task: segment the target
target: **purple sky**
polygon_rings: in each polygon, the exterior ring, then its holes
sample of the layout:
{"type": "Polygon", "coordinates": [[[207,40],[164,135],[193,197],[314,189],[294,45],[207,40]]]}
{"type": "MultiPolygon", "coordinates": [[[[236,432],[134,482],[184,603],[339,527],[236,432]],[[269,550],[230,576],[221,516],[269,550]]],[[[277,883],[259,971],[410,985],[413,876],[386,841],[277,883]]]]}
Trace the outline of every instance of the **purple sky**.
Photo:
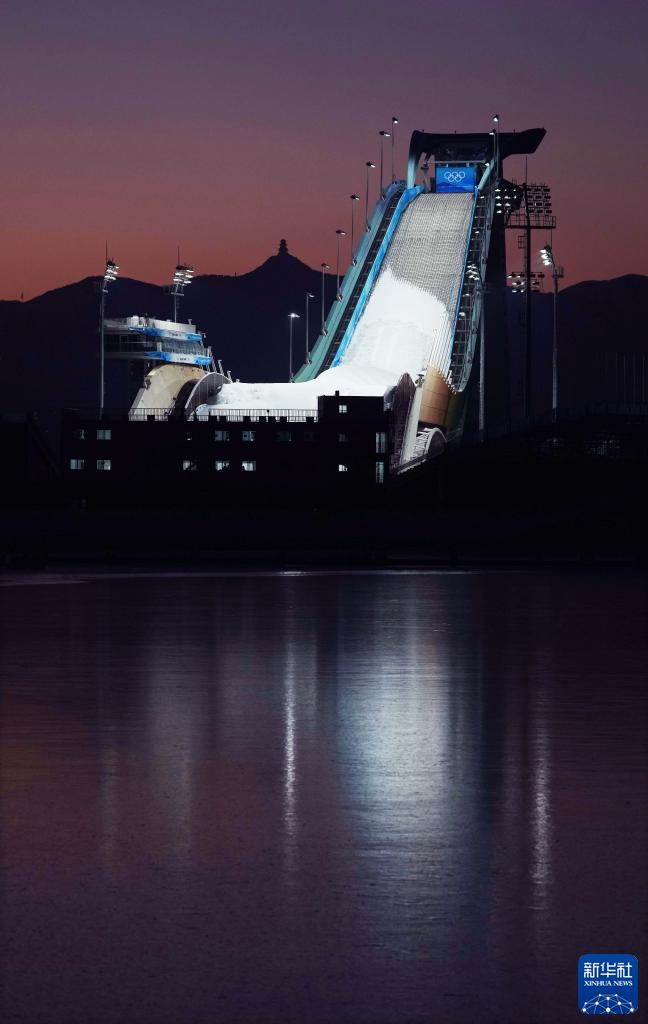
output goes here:
{"type": "MultiPolygon", "coordinates": [[[[349,228],[350,192],[364,193],[364,163],[378,156],[378,131],[399,116],[398,168],[403,174],[410,130],[489,130],[492,113],[500,112],[502,130],[544,126],[549,134],[530,164],[529,179],[551,184],[559,225],[553,241],[557,257],[566,267],[566,283],[648,270],[648,213],[642,190],[648,168],[646,56],[648,49],[648,4],[634,0],[550,0],[541,5],[507,2],[365,2],[343,3],[188,0],[183,4],[146,0],[45,4],[31,0],[9,0],[0,9],[0,111],[4,140],[0,171],[0,298],[26,297],[102,270],[105,238],[125,275],[158,282],[170,280],[178,242],[199,273],[244,273],[274,252],[283,235],[293,253],[312,265],[335,259],[335,227],[349,228]]],[[[509,161],[508,175],[523,174],[523,163],[509,161]]]]}

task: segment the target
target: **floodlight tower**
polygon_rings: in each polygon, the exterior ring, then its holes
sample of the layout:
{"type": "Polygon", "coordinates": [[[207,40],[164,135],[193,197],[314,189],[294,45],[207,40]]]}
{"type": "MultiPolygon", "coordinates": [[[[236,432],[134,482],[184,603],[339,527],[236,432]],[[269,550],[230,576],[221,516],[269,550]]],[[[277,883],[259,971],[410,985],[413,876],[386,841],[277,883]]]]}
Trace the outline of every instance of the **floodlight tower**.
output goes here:
{"type": "Polygon", "coordinates": [[[191,283],[195,272],[193,266],[186,264],[178,264],[176,267],[172,284],[170,288],[170,293],[173,299],[173,320],[177,323],[179,299],[184,295],[184,288],[191,283]]]}
{"type": "Polygon", "coordinates": [[[105,380],[105,304],[108,291],[108,286],[117,279],[119,268],[113,259],[106,259],[105,272],[102,280],[100,283],[100,333],[101,337],[100,350],[100,382],[99,405],[99,418],[103,418],[104,404],[105,380]]]}
{"type": "Polygon", "coordinates": [[[551,245],[547,244],[539,252],[544,265],[551,268],[553,283],[553,329],[552,352],[552,418],[555,423],[558,416],[558,371],[557,348],[557,304],[559,281],[564,275],[564,268],[556,264],[551,245]]]}
{"type": "Polygon", "coordinates": [[[550,188],[544,184],[533,184],[526,181],[520,186],[502,181],[500,185],[500,196],[505,195],[497,201],[496,211],[505,215],[505,227],[509,229],[522,229],[523,233],[519,236],[518,245],[524,252],[524,271],[509,276],[513,279],[514,289],[523,293],[525,297],[525,369],[524,414],[525,419],[530,419],[532,411],[532,315],[531,296],[533,291],[539,291],[541,275],[531,272],[532,234],[534,230],[554,231],[557,219],[553,215],[550,188]]]}

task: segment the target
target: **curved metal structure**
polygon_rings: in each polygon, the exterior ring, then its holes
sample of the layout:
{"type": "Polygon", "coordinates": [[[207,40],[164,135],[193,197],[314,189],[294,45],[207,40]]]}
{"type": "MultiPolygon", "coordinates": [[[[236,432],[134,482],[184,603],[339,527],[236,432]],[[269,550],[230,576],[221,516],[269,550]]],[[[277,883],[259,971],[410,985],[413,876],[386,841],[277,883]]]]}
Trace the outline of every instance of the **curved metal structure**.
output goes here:
{"type": "Polygon", "coordinates": [[[409,148],[407,184],[411,187],[414,183],[421,156],[428,160],[433,156],[436,161],[454,163],[458,162],[487,163],[494,159],[497,153],[499,165],[496,169],[499,177],[502,161],[507,157],[513,155],[529,155],[535,152],[546,134],[545,129],[537,128],[521,132],[473,133],[429,133],[415,130],[412,134],[409,148]]]}

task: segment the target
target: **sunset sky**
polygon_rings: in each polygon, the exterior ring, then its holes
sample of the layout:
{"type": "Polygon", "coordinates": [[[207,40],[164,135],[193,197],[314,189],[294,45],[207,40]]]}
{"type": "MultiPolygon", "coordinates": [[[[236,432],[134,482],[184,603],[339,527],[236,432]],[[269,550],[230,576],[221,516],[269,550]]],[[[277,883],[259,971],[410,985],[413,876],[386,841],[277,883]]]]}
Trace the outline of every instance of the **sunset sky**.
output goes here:
{"type": "MultiPolygon", "coordinates": [[[[349,228],[351,191],[364,195],[365,160],[378,160],[380,128],[389,130],[392,115],[399,116],[397,169],[403,175],[410,131],[488,131],[493,112],[501,114],[501,130],[546,127],[547,137],[529,166],[529,179],[551,184],[558,224],[553,247],[566,269],[566,282],[648,272],[648,214],[643,192],[648,165],[647,96],[648,4],[635,0],[551,0],[542,4],[433,0],[403,4],[381,0],[341,2],[218,0],[95,2],[7,0],[0,9],[0,112],[3,140],[0,168],[0,298],[28,297],[103,270],[104,239],[126,276],[157,282],[169,281],[178,247],[199,273],[244,273],[273,253],[284,235],[293,253],[312,265],[335,261],[335,227],[349,228]]],[[[524,174],[520,159],[506,165],[509,177],[524,174]]]]}

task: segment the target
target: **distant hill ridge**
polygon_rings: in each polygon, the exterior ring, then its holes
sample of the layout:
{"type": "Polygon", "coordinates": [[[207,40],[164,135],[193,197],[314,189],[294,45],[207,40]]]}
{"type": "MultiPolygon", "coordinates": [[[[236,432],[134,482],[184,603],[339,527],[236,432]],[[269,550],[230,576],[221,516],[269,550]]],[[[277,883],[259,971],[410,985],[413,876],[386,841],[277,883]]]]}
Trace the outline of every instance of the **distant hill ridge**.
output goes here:
{"type": "MultiPolygon", "coordinates": [[[[181,302],[180,319],[190,319],[206,334],[215,356],[237,378],[251,380],[286,380],[288,368],[288,312],[300,314],[294,334],[295,369],[305,356],[305,304],[307,291],[316,297],[310,304],[310,345],[314,343],[320,329],[322,275],[291,254],[283,239],[277,253],[249,272],[238,276],[202,275],[195,278],[181,302]]],[[[89,277],[23,302],[0,300],[0,412],[57,412],[64,407],[94,407],[98,388],[99,341],[97,277],[89,277]]],[[[633,399],[648,400],[648,343],[645,330],[635,312],[648,300],[648,276],[628,275],[608,281],[586,281],[563,289],[559,297],[559,328],[563,398],[571,405],[597,397],[610,400],[624,386],[626,400],[631,400],[628,379],[634,373],[633,399]],[[625,385],[621,385],[619,364],[612,373],[611,365],[625,357],[625,385]],[[609,394],[600,393],[604,384],[609,394]]],[[[106,309],[109,316],[143,314],[167,318],[171,316],[171,301],[164,287],[120,277],[110,290],[106,309]]],[[[552,296],[549,292],[534,297],[534,402],[540,412],[550,391],[552,296]]],[[[519,390],[523,337],[520,296],[508,296],[511,345],[511,376],[514,391],[519,390]]],[[[125,365],[107,362],[107,407],[122,407],[129,389],[125,365]]],[[[325,275],[325,305],[327,312],[335,293],[335,275],[325,275]]]]}

